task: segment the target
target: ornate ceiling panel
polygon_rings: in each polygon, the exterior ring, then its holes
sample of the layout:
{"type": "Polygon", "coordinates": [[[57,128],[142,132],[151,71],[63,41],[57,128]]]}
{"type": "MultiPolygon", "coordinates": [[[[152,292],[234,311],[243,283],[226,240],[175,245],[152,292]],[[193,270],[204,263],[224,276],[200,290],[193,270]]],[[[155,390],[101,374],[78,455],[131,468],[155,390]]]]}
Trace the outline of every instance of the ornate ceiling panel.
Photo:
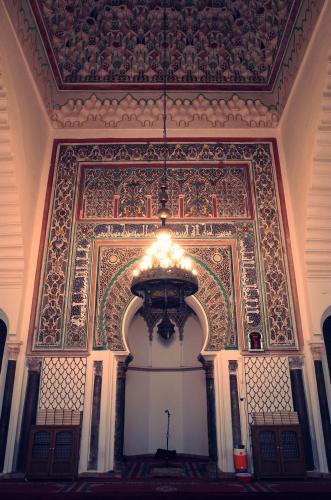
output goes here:
{"type": "Polygon", "coordinates": [[[168,100],[168,128],[185,128],[204,129],[223,128],[276,127],[325,0],[168,0],[167,62],[162,56],[162,0],[4,0],[4,3],[53,125],[57,128],[110,128],[133,129],[162,128],[162,98],[161,94],[164,63],[168,68],[169,79],[168,100]]]}
{"type": "Polygon", "coordinates": [[[302,0],[245,0],[167,0],[167,45],[165,58],[163,46],[163,0],[69,0],[65,1],[51,0],[32,0],[31,4],[53,69],[59,89],[101,88],[140,89],[161,87],[165,66],[167,70],[170,88],[208,90],[212,89],[237,91],[246,90],[271,90],[302,0]]]}

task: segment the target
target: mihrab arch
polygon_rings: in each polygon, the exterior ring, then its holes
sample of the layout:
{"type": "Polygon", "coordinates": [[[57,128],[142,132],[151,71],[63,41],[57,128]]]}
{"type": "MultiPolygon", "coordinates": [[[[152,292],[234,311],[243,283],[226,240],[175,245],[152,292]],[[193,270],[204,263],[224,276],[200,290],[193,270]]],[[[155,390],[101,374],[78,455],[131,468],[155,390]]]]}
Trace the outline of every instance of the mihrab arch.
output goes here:
{"type": "MultiPolygon", "coordinates": [[[[238,329],[233,278],[231,274],[232,266],[224,266],[224,270],[229,272],[224,276],[226,284],[218,277],[205,260],[202,260],[198,254],[198,249],[191,249],[190,255],[195,261],[199,277],[199,290],[196,295],[189,300],[189,304],[202,320],[205,330],[206,340],[203,351],[218,351],[227,347],[233,347],[237,345],[237,333],[238,329]]],[[[125,336],[125,330],[129,319],[138,309],[141,304],[138,299],[133,298],[130,288],[132,271],[138,259],[137,257],[124,264],[111,280],[106,288],[100,303],[99,319],[96,323],[97,332],[95,332],[99,339],[102,338],[102,348],[116,351],[128,352],[125,336]]]]}

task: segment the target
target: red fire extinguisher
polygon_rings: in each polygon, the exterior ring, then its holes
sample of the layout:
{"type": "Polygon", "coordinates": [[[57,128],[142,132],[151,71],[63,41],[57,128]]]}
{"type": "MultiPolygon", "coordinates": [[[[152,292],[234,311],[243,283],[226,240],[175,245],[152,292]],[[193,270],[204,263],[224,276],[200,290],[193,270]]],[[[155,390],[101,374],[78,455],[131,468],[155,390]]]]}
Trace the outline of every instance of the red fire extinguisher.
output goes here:
{"type": "Polygon", "coordinates": [[[237,445],[236,447],[235,445],[233,452],[234,466],[236,473],[248,472],[247,471],[248,467],[248,463],[246,450],[244,445],[237,445]]]}

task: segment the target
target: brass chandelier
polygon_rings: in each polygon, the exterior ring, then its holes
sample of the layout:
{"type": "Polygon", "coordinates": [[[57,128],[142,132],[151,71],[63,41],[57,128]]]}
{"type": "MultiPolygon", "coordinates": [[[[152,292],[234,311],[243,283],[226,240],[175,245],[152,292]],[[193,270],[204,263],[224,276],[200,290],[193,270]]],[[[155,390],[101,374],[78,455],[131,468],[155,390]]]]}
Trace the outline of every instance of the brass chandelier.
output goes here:
{"type": "Polygon", "coordinates": [[[156,231],[155,241],[148,247],[137,268],[134,269],[131,290],[133,294],[143,299],[145,314],[150,310],[158,310],[163,311],[162,320],[158,327],[159,333],[165,338],[169,338],[174,331],[174,327],[169,318],[167,311],[183,308],[185,298],[196,293],[198,289],[198,282],[197,273],[190,258],[186,256],[182,248],[172,240],[172,230],[166,225],[166,221],[169,216],[167,186],[167,169],[168,153],[167,130],[167,82],[168,64],[166,56],[167,42],[167,21],[166,0],[164,0],[163,7],[163,147],[164,152],[163,161],[163,176],[160,187],[158,215],[161,221],[161,225],[156,231]]]}

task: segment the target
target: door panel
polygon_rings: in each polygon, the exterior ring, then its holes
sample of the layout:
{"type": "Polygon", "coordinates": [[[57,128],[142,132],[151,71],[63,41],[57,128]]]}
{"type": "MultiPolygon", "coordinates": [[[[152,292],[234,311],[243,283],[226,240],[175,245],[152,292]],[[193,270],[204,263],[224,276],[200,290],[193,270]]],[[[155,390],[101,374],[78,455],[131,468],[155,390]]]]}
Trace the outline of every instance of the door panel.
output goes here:
{"type": "Polygon", "coordinates": [[[272,430],[265,430],[263,431],[259,431],[258,436],[260,450],[261,470],[262,474],[267,474],[274,475],[279,473],[281,469],[279,455],[278,450],[278,446],[277,433],[272,430]]]}
{"type": "Polygon", "coordinates": [[[73,473],[74,455],[74,436],[72,430],[62,430],[58,431],[55,431],[54,442],[54,449],[52,469],[52,475],[65,474],[69,474],[69,475],[73,473]]]}
{"type": "Polygon", "coordinates": [[[43,475],[49,473],[51,450],[52,435],[51,431],[45,431],[38,431],[33,433],[32,440],[31,461],[30,470],[32,474],[38,474],[43,475]]]}
{"type": "Polygon", "coordinates": [[[302,451],[300,448],[300,444],[298,432],[297,430],[291,430],[288,429],[279,431],[280,448],[282,460],[282,469],[285,474],[298,474],[303,473],[303,464],[302,451]]]}

